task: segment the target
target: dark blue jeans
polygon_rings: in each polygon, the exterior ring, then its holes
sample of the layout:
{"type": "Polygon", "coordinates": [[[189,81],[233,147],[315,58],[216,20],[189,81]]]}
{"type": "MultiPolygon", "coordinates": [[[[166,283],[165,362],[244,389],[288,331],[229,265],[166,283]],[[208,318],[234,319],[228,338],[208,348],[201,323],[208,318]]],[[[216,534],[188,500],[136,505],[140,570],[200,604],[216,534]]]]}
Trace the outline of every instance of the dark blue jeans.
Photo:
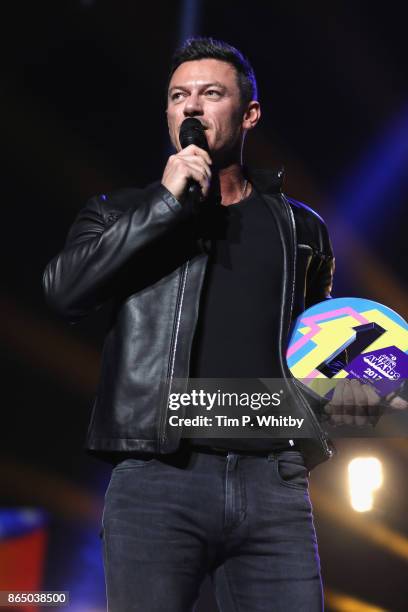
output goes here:
{"type": "Polygon", "coordinates": [[[211,575],[219,608],[223,612],[319,612],[324,608],[317,544],[308,489],[308,473],[299,451],[283,451],[263,457],[230,452],[227,456],[207,454],[193,451],[181,451],[173,455],[141,459],[127,458],[114,467],[105,498],[102,527],[105,576],[109,612],[192,612],[198,598],[200,586],[207,573],[211,575]]]}

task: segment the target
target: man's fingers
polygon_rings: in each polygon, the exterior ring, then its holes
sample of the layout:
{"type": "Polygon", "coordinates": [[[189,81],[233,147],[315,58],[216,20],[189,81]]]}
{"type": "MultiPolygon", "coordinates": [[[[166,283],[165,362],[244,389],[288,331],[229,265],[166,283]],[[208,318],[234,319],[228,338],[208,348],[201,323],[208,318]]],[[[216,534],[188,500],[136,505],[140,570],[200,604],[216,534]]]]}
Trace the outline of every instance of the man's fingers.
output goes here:
{"type": "Polygon", "coordinates": [[[367,399],[367,405],[370,406],[374,406],[379,403],[381,398],[375,390],[373,386],[369,384],[365,384],[364,387],[366,393],[367,399]]]}
{"type": "MultiPolygon", "coordinates": [[[[202,160],[197,160],[197,158],[189,158],[184,161],[187,168],[193,173],[204,175],[207,179],[211,177],[211,171],[208,165],[202,160]]],[[[195,176],[191,177],[197,180],[195,176]]]]}
{"type": "Polygon", "coordinates": [[[365,385],[361,384],[360,380],[355,379],[351,379],[350,386],[352,390],[353,398],[353,405],[350,410],[353,417],[354,423],[358,426],[364,425],[368,422],[367,409],[368,403],[367,394],[365,390],[365,385]]]}
{"type": "Polygon", "coordinates": [[[351,407],[355,405],[356,400],[355,395],[356,395],[355,391],[354,386],[351,380],[346,379],[345,382],[343,393],[343,405],[347,407],[351,407]]]}
{"type": "Polygon", "coordinates": [[[329,423],[335,426],[341,424],[362,426],[368,423],[373,423],[373,419],[377,420],[380,408],[380,397],[371,384],[363,384],[359,379],[338,379],[331,401],[325,405],[324,410],[326,414],[330,415],[329,423]]]}
{"type": "Polygon", "coordinates": [[[346,379],[342,379],[337,382],[332,398],[327,406],[328,411],[331,415],[330,423],[335,426],[343,424],[343,406],[344,402],[343,397],[344,389],[347,383],[346,379]]]}
{"type": "Polygon", "coordinates": [[[187,184],[190,179],[197,181],[201,188],[204,198],[209,190],[211,178],[211,170],[208,161],[209,157],[207,153],[194,145],[190,146],[178,153],[170,156],[165,168],[162,179],[162,184],[178,199],[182,198],[187,184]],[[197,151],[203,152],[197,155],[197,151]]]}
{"type": "Polygon", "coordinates": [[[199,183],[202,190],[203,195],[206,196],[210,185],[211,175],[210,169],[205,164],[201,163],[196,163],[193,161],[191,162],[187,162],[189,170],[189,177],[193,179],[199,183]]]}
{"type": "Polygon", "coordinates": [[[176,166],[178,171],[182,172],[184,168],[205,168],[208,175],[211,175],[211,170],[210,165],[206,160],[201,157],[190,154],[183,157],[179,155],[175,155],[173,158],[173,162],[176,166]]]}
{"type": "Polygon", "coordinates": [[[360,380],[355,379],[351,379],[350,384],[352,395],[352,399],[353,405],[358,406],[368,406],[367,395],[365,391],[365,385],[361,384],[360,380]]]}
{"type": "Polygon", "coordinates": [[[353,416],[350,412],[350,409],[354,406],[353,392],[351,384],[349,380],[345,379],[342,386],[342,399],[341,414],[339,413],[339,417],[338,421],[347,425],[352,425],[354,420],[353,416]]]}
{"type": "Polygon", "coordinates": [[[337,382],[332,399],[325,409],[326,413],[331,415],[330,421],[334,425],[339,425],[343,424],[350,425],[354,424],[360,426],[364,425],[370,421],[368,407],[374,405],[379,401],[379,397],[373,388],[369,385],[362,384],[358,379],[342,379],[337,382]]]}
{"type": "Polygon", "coordinates": [[[177,155],[181,157],[192,156],[197,156],[202,158],[209,165],[213,164],[211,158],[207,151],[193,144],[191,144],[177,153],[177,155]]]}
{"type": "Polygon", "coordinates": [[[342,406],[344,402],[343,401],[343,396],[344,388],[347,383],[347,379],[342,379],[337,382],[334,391],[330,404],[335,407],[338,406],[342,406]]]}
{"type": "Polygon", "coordinates": [[[366,405],[357,405],[355,408],[354,419],[355,425],[359,426],[363,426],[369,422],[369,419],[367,411],[368,410],[366,405]]]}
{"type": "Polygon", "coordinates": [[[367,409],[369,417],[370,422],[373,426],[376,424],[379,418],[384,412],[384,408],[381,404],[381,399],[380,397],[372,386],[368,384],[365,385],[367,395],[368,407],[367,409]]]}
{"type": "Polygon", "coordinates": [[[368,403],[367,394],[365,390],[365,386],[359,380],[355,379],[351,379],[350,385],[353,393],[353,397],[354,403],[352,409],[354,417],[354,421],[355,425],[360,426],[367,424],[369,420],[368,418],[367,409],[368,403]]]}

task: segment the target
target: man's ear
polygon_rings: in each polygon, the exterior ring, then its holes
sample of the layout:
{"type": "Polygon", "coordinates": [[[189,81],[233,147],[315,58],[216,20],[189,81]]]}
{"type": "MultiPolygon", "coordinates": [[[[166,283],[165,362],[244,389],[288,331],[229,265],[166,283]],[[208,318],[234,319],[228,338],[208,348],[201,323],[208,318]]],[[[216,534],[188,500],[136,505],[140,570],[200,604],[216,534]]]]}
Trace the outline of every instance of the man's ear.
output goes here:
{"type": "Polygon", "coordinates": [[[261,111],[259,102],[253,99],[247,106],[243,115],[242,126],[244,130],[248,130],[254,128],[258,122],[261,116],[261,111]]]}

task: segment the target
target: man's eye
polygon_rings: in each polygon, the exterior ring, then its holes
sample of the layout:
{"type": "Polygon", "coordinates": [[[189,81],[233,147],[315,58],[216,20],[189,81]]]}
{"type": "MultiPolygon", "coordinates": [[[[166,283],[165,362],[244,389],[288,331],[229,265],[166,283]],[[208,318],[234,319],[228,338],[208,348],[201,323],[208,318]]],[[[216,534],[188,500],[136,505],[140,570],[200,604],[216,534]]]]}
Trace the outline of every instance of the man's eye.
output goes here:
{"type": "Polygon", "coordinates": [[[171,100],[174,101],[178,101],[183,95],[183,93],[181,92],[176,92],[171,95],[171,100]]]}
{"type": "Polygon", "coordinates": [[[208,95],[211,97],[219,97],[221,95],[219,91],[215,90],[207,90],[206,93],[208,95]]]}

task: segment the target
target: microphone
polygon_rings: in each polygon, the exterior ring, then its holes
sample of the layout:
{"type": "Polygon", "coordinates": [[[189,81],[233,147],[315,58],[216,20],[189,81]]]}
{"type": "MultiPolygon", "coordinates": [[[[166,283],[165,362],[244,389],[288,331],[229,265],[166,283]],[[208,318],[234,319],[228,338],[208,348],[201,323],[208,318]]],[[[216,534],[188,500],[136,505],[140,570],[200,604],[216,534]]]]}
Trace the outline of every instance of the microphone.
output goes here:
{"type": "MultiPolygon", "coordinates": [[[[203,125],[197,118],[189,117],[184,120],[180,126],[179,137],[180,144],[183,149],[192,144],[193,144],[206,151],[209,153],[209,148],[203,125]]],[[[194,203],[198,202],[201,198],[202,195],[201,188],[198,182],[193,179],[190,179],[187,191],[189,196],[191,197],[194,203]]]]}

